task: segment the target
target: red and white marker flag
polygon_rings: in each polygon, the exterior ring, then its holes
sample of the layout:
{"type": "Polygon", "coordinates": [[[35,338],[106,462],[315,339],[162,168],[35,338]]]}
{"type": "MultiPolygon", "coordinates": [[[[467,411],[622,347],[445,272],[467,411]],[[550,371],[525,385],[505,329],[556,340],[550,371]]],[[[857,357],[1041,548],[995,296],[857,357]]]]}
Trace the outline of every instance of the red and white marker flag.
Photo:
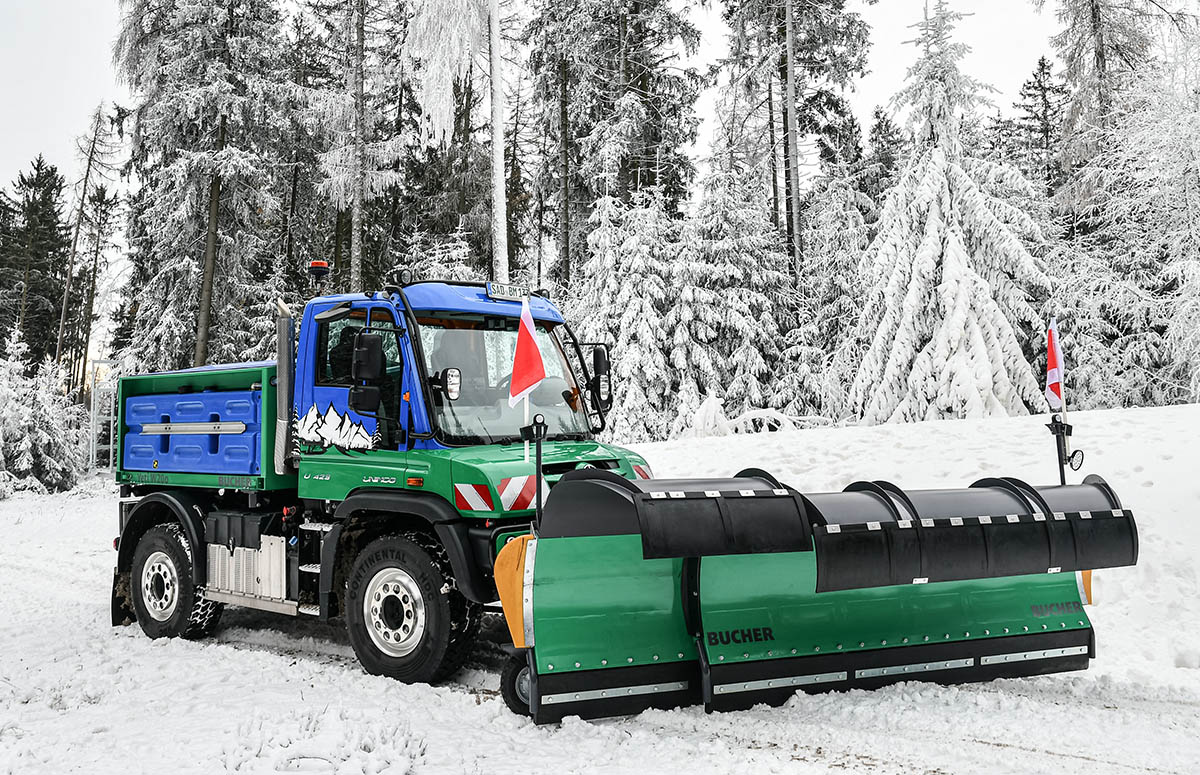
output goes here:
{"type": "Polygon", "coordinates": [[[544,364],[536,339],[535,326],[527,297],[522,300],[521,315],[511,375],[509,405],[513,407],[532,392],[546,377],[544,364]]]}
{"type": "Polygon", "coordinates": [[[1065,407],[1063,380],[1065,375],[1065,366],[1063,361],[1056,319],[1052,318],[1047,334],[1047,373],[1045,394],[1051,409],[1057,411],[1065,407]]]}

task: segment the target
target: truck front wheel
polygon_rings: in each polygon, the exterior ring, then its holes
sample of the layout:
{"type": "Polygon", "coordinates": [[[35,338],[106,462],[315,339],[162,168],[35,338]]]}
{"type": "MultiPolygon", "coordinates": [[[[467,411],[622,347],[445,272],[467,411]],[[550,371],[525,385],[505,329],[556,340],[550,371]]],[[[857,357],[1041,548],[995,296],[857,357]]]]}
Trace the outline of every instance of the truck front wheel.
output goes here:
{"type": "Polygon", "coordinates": [[[362,665],[370,674],[383,675],[408,683],[440,681],[456,673],[469,654],[479,625],[480,615],[479,607],[467,600],[453,586],[452,575],[440,546],[432,537],[417,532],[380,538],[370,543],[355,559],[346,587],[344,612],[350,641],[362,665]]]}
{"type": "Polygon", "coordinates": [[[193,560],[187,540],[177,523],[155,525],[143,534],[138,542],[132,560],[131,577],[132,597],[137,620],[145,634],[151,638],[171,637],[200,638],[210,633],[218,620],[224,605],[205,599],[204,590],[192,584],[193,560]]]}

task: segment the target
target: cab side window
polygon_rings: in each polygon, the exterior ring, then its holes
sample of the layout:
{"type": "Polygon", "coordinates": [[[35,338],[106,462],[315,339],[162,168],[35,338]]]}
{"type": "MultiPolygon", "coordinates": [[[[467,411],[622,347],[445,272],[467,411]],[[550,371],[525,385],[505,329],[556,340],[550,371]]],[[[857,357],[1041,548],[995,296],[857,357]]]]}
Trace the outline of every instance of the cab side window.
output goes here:
{"type": "Polygon", "coordinates": [[[317,385],[350,387],[353,383],[351,376],[351,367],[354,351],[354,338],[363,330],[365,323],[365,311],[356,310],[354,315],[341,320],[320,323],[318,328],[315,379],[317,385]]]}

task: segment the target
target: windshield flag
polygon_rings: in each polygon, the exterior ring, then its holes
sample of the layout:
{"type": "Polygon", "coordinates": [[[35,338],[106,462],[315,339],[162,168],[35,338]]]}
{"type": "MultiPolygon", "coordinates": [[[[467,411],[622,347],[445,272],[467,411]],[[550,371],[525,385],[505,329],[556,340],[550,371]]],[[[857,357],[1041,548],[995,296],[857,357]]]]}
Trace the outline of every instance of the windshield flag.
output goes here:
{"type": "Polygon", "coordinates": [[[536,340],[534,323],[527,297],[522,302],[520,321],[510,383],[509,406],[514,407],[532,392],[546,377],[544,363],[536,340]]]}
{"type": "Polygon", "coordinates": [[[1065,369],[1060,345],[1056,318],[1052,318],[1047,334],[1047,372],[1045,394],[1051,409],[1056,410],[1064,409],[1063,379],[1065,375],[1065,369]]]}

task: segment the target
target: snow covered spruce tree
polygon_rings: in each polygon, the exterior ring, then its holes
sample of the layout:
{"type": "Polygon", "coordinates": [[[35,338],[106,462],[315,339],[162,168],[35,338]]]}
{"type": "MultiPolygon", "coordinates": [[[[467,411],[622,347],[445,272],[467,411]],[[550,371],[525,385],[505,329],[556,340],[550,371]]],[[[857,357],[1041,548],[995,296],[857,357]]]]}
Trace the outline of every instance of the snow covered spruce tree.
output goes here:
{"type": "Polygon", "coordinates": [[[274,181],[276,138],[290,129],[280,108],[286,76],[282,71],[281,20],[276,2],[264,0],[123,0],[123,25],[115,48],[119,72],[134,94],[131,166],[144,186],[143,195],[132,199],[129,230],[147,282],[137,290],[127,362],[130,368],[169,368],[245,358],[244,342],[231,334],[248,329],[247,319],[267,314],[269,299],[256,291],[270,274],[267,260],[269,225],[279,214],[280,202],[274,181]]]}
{"type": "MultiPolygon", "coordinates": [[[[621,355],[614,362],[614,401],[612,434],[616,439],[645,441],[663,438],[667,429],[670,380],[667,361],[667,332],[664,317],[667,293],[668,258],[675,249],[674,225],[666,214],[661,196],[656,190],[637,193],[629,206],[613,195],[602,196],[593,207],[589,252],[582,268],[577,296],[569,306],[576,311],[580,336],[586,341],[605,342],[621,355]]],[[[611,174],[601,185],[614,183],[611,174]]]]}
{"type": "Polygon", "coordinates": [[[618,249],[615,271],[619,280],[613,301],[617,322],[614,351],[619,354],[614,365],[614,406],[611,415],[613,437],[627,441],[649,441],[665,438],[670,404],[670,379],[665,348],[667,335],[663,315],[667,302],[667,263],[675,251],[674,225],[666,213],[663,195],[657,188],[636,192],[623,218],[623,240],[618,249]]]}
{"type": "Polygon", "coordinates": [[[0,499],[17,490],[66,490],[73,486],[84,469],[83,431],[84,411],[63,390],[66,374],[48,355],[41,362],[31,378],[27,375],[30,350],[15,327],[7,338],[0,353],[0,499]]]}
{"type": "Polygon", "coordinates": [[[911,108],[914,131],[913,148],[894,189],[889,193],[869,255],[871,277],[858,333],[868,343],[849,395],[850,408],[867,423],[1012,414],[1022,414],[1042,399],[1039,384],[1021,349],[1020,327],[1037,325],[1039,317],[1029,303],[1028,288],[1045,282],[1044,272],[1020,239],[1019,230],[1032,227],[1027,217],[989,192],[1000,176],[1011,185],[1028,184],[1014,169],[966,157],[958,131],[964,114],[977,105],[979,85],[959,71],[958,64],[968,47],[953,40],[952,33],[961,16],[940,0],[918,28],[921,54],[897,100],[911,108]]]}
{"type": "Polygon", "coordinates": [[[869,240],[869,230],[864,214],[873,208],[869,197],[858,188],[862,178],[843,163],[828,164],[826,174],[818,180],[804,217],[803,240],[806,248],[800,292],[808,311],[789,334],[782,369],[796,368],[810,382],[800,393],[808,396],[808,406],[778,407],[789,414],[819,414],[832,419],[841,416],[845,402],[846,385],[852,380],[865,344],[857,339],[856,325],[862,310],[864,264],[869,240]]]}
{"type": "Polygon", "coordinates": [[[1109,380],[1120,387],[1119,403],[1126,405],[1155,405],[1200,399],[1200,277],[1200,173],[1200,42],[1189,35],[1176,35],[1158,64],[1144,68],[1126,93],[1127,107],[1114,117],[1102,141],[1103,149],[1081,175],[1095,191],[1101,228],[1093,235],[1094,251],[1108,260],[1078,279],[1089,282],[1070,301],[1102,317],[1110,342],[1109,380]]]}

